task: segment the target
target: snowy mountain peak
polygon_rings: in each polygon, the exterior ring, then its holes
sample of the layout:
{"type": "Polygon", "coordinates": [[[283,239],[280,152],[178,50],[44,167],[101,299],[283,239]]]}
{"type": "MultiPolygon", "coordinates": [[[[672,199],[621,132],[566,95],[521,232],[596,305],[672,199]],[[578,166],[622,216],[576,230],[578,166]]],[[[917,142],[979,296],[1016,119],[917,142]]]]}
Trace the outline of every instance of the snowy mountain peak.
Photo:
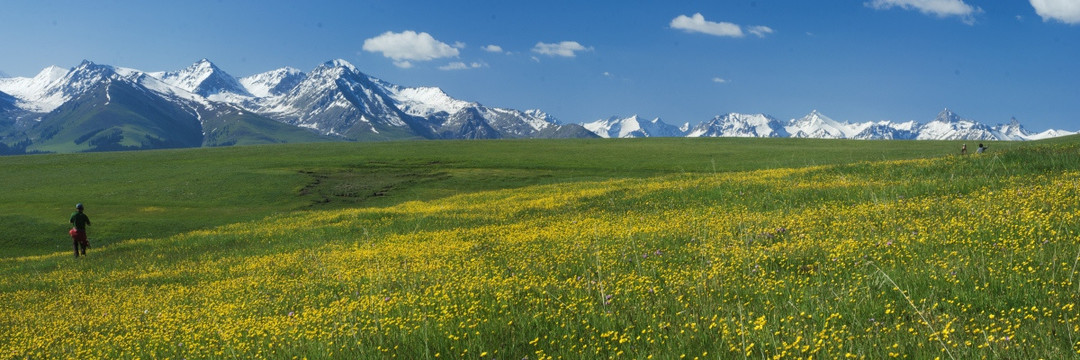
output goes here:
{"type": "Polygon", "coordinates": [[[211,62],[205,58],[180,71],[149,73],[154,77],[169,85],[209,98],[217,98],[213,95],[221,95],[220,97],[238,96],[247,97],[253,96],[236,79],[219,68],[211,62]]]}
{"type": "Polygon", "coordinates": [[[36,83],[40,83],[45,84],[51,83],[61,78],[68,73],[69,69],[62,68],[58,66],[53,65],[48,67],[44,69],[40,72],[33,78],[36,83]]]}
{"type": "Polygon", "coordinates": [[[696,126],[689,132],[688,137],[714,137],[718,136],[729,137],[786,137],[790,135],[778,120],[765,114],[751,114],[729,113],[724,115],[718,115],[711,120],[702,123],[696,126]]]}
{"type": "Polygon", "coordinates": [[[791,119],[785,129],[792,137],[809,138],[853,138],[863,130],[846,123],[840,123],[824,115],[817,110],[813,110],[811,113],[799,119],[791,119]]]}
{"type": "Polygon", "coordinates": [[[392,86],[387,88],[391,97],[397,101],[399,106],[405,113],[416,116],[427,117],[440,112],[444,112],[448,115],[456,113],[464,108],[477,106],[480,104],[458,100],[451,97],[438,87],[422,87],[408,88],[392,86]]]}
{"type": "MultiPolygon", "coordinates": [[[[48,101],[45,94],[50,87],[52,85],[67,75],[70,70],[55,66],[49,66],[41,71],[32,78],[21,77],[0,79],[0,91],[8,94],[18,99],[19,106],[27,110],[34,111],[50,111],[61,104],[59,103],[54,103],[46,104],[41,102],[48,101]]],[[[62,103],[63,98],[55,98],[50,102],[61,101],[62,103]]]]}
{"type": "Polygon", "coordinates": [[[248,92],[254,96],[259,97],[267,97],[281,95],[286,93],[299,84],[307,75],[298,69],[288,67],[278,69],[238,79],[241,85],[245,87],[248,92]]]}
{"type": "Polygon", "coordinates": [[[45,69],[33,78],[20,78],[0,79],[0,91],[10,94],[18,99],[17,106],[31,112],[47,113],[59,107],[74,96],[96,85],[110,81],[115,74],[112,67],[104,65],[98,65],[84,59],[78,66],[70,70],[66,70],[53,66],[45,69]]]}
{"type": "Polygon", "coordinates": [[[539,109],[530,109],[522,112],[527,116],[533,118],[540,119],[549,123],[555,124],[557,125],[561,124],[559,120],[553,116],[539,109]]]}
{"type": "Polygon", "coordinates": [[[361,73],[354,65],[345,60],[341,59],[337,59],[325,62],[321,67],[332,68],[343,68],[355,73],[361,73]]]}
{"type": "Polygon", "coordinates": [[[998,132],[1002,138],[1010,140],[1025,140],[1032,135],[1025,129],[1023,127],[1015,117],[1011,117],[1009,123],[1005,124],[1001,124],[993,129],[998,132]]]}
{"type": "Polygon", "coordinates": [[[916,139],[923,140],[931,139],[936,140],[955,140],[959,139],[974,140],[996,140],[1001,137],[991,127],[971,120],[965,119],[950,110],[946,108],[932,121],[920,127],[916,139]]]}
{"type": "Polygon", "coordinates": [[[601,137],[608,138],[632,138],[662,136],[685,136],[686,132],[676,127],[663,122],[659,117],[649,120],[642,119],[639,115],[635,114],[628,117],[614,116],[607,119],[598,120],[588,123],[580,124],[585,128],[601,137]]]}
{"type": "Polygon", "coordinates": [[[934,120],[935,121],[947,123],[958,123],[966,120],[947,108],[946,108],[940,112],[934,120]]]}

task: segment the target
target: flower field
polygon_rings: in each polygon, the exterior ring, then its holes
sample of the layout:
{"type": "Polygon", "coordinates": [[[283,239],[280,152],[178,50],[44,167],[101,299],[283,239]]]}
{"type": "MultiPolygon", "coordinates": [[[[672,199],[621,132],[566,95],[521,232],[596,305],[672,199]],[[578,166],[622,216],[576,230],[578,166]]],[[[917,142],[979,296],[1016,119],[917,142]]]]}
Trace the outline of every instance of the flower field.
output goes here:
{"type": "Polygon", "coordinates": [[[615,359],[793,359],[826,358],[879,359],[1080,358],[1080,145],[1038,145],[997,154],[699,174],[673,174],[637,179],[593,180],[479,192],[388,206],[293,212],[168,237],[126,240],[75,260],[66,252],[0,260],[1,358],[192,358],[615,359]]]}

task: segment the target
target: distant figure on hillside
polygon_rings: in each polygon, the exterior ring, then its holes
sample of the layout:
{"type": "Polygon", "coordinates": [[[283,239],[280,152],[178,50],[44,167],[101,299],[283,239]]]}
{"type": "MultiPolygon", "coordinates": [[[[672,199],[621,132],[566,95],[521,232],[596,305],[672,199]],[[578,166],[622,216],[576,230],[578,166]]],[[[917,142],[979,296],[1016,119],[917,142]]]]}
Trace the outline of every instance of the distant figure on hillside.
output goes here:
{"type": "Polygon", "coordinates": [[[982,153],[988,148],[984,146],[984,145],[980,143],[978,146],[977,151],[977,153],[981,154],[982,153]]]}
{"type": "Polygon", "coordinates": [[[70,218],[70,222],[73,226],[69,233],[73,240],[74,252],[75,257],[78,258],[80,254],[80,247],[81,249],[81,254],[85,256],[88,245],[88,241],[85,227],[91,225],[90,219],[83,213],[84,209],[84,205],[80,203],[75,206],[77,211],[72,214],[70,218]]]}
{"type": "Polygon", "coordinates": [[[965,143],[964,145],[963,143],[961,150],[961,155],[966,155],[967,148],[965,143]]]}

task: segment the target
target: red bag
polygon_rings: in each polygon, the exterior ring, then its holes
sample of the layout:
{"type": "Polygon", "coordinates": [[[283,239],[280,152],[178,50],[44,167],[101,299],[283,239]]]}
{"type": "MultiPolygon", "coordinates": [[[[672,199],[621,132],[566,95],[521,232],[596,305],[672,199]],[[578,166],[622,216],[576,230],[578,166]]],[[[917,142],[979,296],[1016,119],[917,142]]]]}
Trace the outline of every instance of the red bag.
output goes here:
{"type": "Polygon", "coordinates": [[[69,232],[69,235],[72,237],[73,241],[80,243],[85,244],[87,243],[87,239],[85,231],[80,231],[76,228],[72,228],[69,232]]]}

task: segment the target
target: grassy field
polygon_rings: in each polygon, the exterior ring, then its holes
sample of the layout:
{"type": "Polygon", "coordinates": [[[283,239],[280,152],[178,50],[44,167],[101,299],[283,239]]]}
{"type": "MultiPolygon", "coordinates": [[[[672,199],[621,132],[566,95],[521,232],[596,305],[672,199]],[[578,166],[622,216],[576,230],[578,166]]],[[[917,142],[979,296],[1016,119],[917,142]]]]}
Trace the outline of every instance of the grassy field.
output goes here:
{"type": "Polygon", "coordinates": [[[0,296],[1,358],[554,358],[1033,358],[1074,358],[1080,354],[1080,268],[1080,139],[1074,137],[1038,143],[992,143],[990,154],[958,156],[959,142],[732,139],[554,140],[308,144],[0,158],[5,191],[0,196],[0,296]],[[84,202],[92,220],[90,256],[74,260],[65,222],[75,202],[84,202]]]}
{"type": "MultiPolygon", "coordinates": [[[[90,236],[99,246],[142,237],[161,238],[187,231],[264,218],[270,215],[301,210],[364,206],[384,206],[412,200],[429,200],[468,192],[612,178],[640,178],[673,173],[706,173],[847,163],[854,161],[921,158],[958,153],[960,142],[856,142],[785,139],[650,139],[646,140],[616,140],[420,141],[377,143],[333,143],[234,147],[153,151],[0,157],[0,181],[6,189],[0,193],[0,257],[43,254],[66,249],[67,218],[76,202],[87,203],[88,213],[98,220],[90,236]]],[[[999,143],[994,147],[1009,148],[1017,143],[999,143]]]]}

